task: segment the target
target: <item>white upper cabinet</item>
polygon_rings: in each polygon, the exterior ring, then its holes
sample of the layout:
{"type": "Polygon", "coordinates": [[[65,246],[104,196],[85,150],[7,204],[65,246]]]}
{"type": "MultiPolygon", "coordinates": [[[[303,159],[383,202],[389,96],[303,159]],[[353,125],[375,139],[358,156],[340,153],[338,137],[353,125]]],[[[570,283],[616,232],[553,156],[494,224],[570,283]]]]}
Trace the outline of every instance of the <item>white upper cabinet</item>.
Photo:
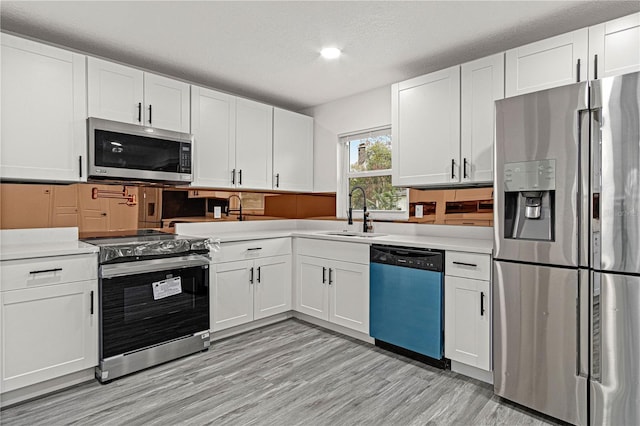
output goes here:
{"type": "Polygon", "coordinates": [[[88,61],[88,102],[89,116],[129,123],[146,125],[158,128],[189,133],[189,84],[142,71],[118,64],[90,57],[88,61]]]}
{"type": "Polygon", "coordinates": [[[143,95],[144,89],[143,83],[144,79],[142,71],[111,62],[89,57],[87,61],[88,73],[88,111],[90,117],[96,117],[133,124],[143,124],[143,95]]]}
{"type": "Polygon", "coordinates": [[[273,117],[273,170],[274,176],[273,189],[299,191],[313,191],[313,118],[278,108],[274,108],[273,117]]]}
{"type": "Polygon", "coordinates": [[[461,158],[461,183],[493,182],[493,160],[495,101],[504,98],[504,53],[494,55],[461,65],[461,158]]]}
{"type": "Polygon", "coordinates": [[[509,97],[551,88],[586,80],[587,76],[588,38],[588,30],[585,28],[506,51],[505,78],[505,96],[509,97]]]}
{"type": "Polygon", "coordinates": [[[86,157],[86,83],[85,56],[2,33],[1,66],[1,146],[0,175],[2,179],[75,182],[86,180],[86,174],[82,169],[87,165],[83,162],[86,157]]]}
{"type": "Polygon", "coordinates": [[[392,85],[392,181],[394,186],[417,186],[456,183],[460,181],[460,66],[450,68],[392,85]]]}
{"type": "Polygon", "coordinates": [[[252,189],[272,189],[273,129],[273,107],[268,105],[246,99],[238,98],[236,104],[236,133],[235,184],[237,188],[252,189]]]}
{"type": "Polygon", "coordinates": [[[507,50],[505,68],[505,93],[506,97],[521,95],[586,80],[587,76],[587,52],[588,40],[587,29],[583,28],[572,32],[543,40],[513,49],[507,50]]]}
{"type": "Polygon", "coordinates": [[[235,166],[235,155],[236,97],[208,89],[191,86],[191,131],[194,136],[194,186],[203,187],[227,188],[232,186],[232,173],[235,166]]]}
{"type": "Polygon", "coordinates": [[[177,131],[185,133],[189,133],[190,128],[189,117],[190,113],[189,106],[190,101],[189,94],[189,84],[161,76],[148,73],[145,73],[144,82],[145,104],[146,108],[145,113],[145,124],[158,128],[177,131]]]}
{"type": "Polygon", "coordinates": [[[590,60],[589,69],[589,79],[594,79],[640,71],[640,12],[631,15],[607,22],[589,28],[589,56],[590,60]]]}

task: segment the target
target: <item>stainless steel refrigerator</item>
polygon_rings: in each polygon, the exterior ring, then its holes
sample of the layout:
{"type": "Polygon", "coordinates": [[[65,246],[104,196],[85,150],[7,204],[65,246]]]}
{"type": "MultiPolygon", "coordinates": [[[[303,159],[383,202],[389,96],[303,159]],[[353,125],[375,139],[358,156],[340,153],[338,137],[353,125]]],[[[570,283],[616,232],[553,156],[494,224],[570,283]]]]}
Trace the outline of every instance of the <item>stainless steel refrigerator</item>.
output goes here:
{"type": "Polygon", "coordinates": [[[496,102],[495,245],[494,278],[494,391],[500,396],[570,423],[584,425],[619,424],[640,425],[640,72],[585,82],[506,99],[496,102]]]}

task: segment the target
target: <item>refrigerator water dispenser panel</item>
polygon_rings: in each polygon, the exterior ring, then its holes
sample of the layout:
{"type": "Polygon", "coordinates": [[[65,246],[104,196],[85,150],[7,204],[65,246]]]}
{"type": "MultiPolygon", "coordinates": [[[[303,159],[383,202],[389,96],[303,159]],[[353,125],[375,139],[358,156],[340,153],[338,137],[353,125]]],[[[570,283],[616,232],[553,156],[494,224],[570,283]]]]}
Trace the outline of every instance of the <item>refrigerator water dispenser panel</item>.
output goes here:
{"type": "Polygon", "coordinates": [[[507,163],[504,166],[505,224],[505,238],[547,241],[553,241],[554,237],[555,195],[555,159],[549,159],[525,162],[507,163]]]}

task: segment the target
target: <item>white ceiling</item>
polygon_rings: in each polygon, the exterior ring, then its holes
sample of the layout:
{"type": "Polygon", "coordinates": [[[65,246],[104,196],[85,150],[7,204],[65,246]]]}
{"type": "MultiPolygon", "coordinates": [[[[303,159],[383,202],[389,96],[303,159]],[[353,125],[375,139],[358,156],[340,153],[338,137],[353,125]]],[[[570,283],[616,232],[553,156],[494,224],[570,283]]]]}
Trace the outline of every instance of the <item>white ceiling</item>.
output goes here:
{"type": "Polygon", "coordinates": [[[608,20],[640,10],[640,1],[379,1],[372,2],[340,1],[75,1],[5,1],[0,2],[0,24],[3,31],[13,32],[237,94],[297,110],[313,106],[491,54],[533,41],[608,20]],[[344,54],[338,61],[329,62],[319,57],[320,48],[333,44],[343,50],[344,54]]]}

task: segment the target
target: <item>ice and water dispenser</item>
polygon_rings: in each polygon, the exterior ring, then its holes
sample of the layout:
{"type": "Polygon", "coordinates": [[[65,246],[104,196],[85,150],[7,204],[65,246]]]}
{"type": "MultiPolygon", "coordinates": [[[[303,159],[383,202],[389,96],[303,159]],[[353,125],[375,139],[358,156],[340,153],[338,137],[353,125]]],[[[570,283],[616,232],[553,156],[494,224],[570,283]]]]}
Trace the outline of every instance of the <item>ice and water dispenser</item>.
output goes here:
{"type": "Polygon", "coordinates": [[[505,228],[505,238],[531,240],[554,241],[555,193],[555,159],[533,161],[504,164],[505,228]]]}

